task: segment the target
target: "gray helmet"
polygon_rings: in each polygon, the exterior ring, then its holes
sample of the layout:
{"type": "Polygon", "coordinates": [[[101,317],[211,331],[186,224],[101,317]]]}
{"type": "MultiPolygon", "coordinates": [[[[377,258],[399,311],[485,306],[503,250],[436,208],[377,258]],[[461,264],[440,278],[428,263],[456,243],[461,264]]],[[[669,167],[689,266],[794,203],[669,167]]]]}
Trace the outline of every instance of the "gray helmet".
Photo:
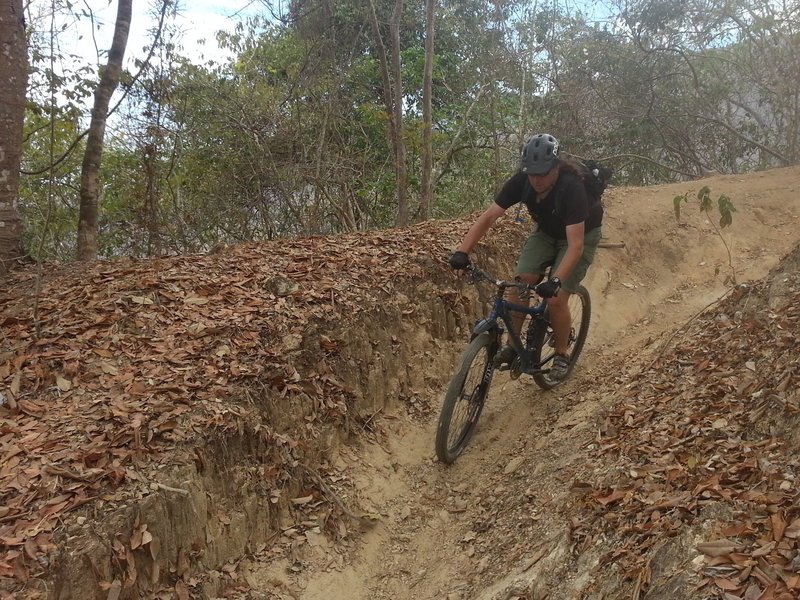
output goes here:
{"type": "Polygon", "coordinates": [[[530,138],[523,148],[521,156],[521,171],[526,174],[531,175],[543,175],[549,172],[559,161],[559,144],[554,136],[547,134],[539,134],[530,138]]]}

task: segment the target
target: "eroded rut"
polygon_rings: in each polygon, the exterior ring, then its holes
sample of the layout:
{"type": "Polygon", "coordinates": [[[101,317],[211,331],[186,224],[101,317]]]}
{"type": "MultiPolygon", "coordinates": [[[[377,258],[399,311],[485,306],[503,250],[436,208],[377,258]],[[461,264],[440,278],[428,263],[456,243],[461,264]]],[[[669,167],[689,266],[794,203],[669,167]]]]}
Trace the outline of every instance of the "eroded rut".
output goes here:
{"type": "MultiPolygon", "coordinates": [[[[505,373],[498,374],[478,429],[468,449],[451,467],[437,463],[433,449],[435,414],[427,420],[411,420],[401,414],[384,418],[379,442],[341,451],[337,467],[353,479],[362,511],[380,514],[380,519],[349,546],[336,547],[326,543],[303,547],[297,556],[267,564],[255,562],[248,565],[247,581],[256,589],[279,597],[284,593],[308,600],[381,599],[403,600],[484,598],[488,600],[528,597],[541,575],[563,567],[570,549],[568,513],[575,496],[571,473],[583,464],[600,425],[602,412],[615,398],[618,390],[604,386],[604,373],[643,367],[636,359],[641,338],[656,338],[668,332],[647,321],[633,325],[629,338],[619,337],[613,346],[602,347],[596,339],[592,340],[577,372],[568,384],[548,392],[540,391],[529,377],[512,382],[505,373]],[[513,498],[519,507],[512,519],[498,513],[501,499],[513,498]]],[[[443,388],[429,398],[432,408],[438,408],[443,388]]],[[[580,577],[573,582],[563,581],[566,588],[580,589],[580,577]]],[[[675,311],[672,323],[688,317],[675,311]]],[[[698,295],[698,305],[707,299],[698,295]]],[[[642,355],[643,362],[653,355],[642,355]]]]}

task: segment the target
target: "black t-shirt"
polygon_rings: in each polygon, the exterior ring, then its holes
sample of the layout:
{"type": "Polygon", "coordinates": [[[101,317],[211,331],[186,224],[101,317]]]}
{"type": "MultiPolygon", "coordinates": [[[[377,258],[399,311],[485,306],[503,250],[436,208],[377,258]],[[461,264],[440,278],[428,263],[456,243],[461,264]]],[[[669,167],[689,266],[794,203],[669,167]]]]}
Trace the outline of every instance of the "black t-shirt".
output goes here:
{"type": "Polygon", "coordinates": [[[585,232],[588,232],[602,224],[603,208],[601,203],[587,195],[582,181],[571,172],[562,171],[553,188],[546,198],[539,202],[526,174],[519,172],[508,179],[495,198],[495,203],[506,210],[519,202],[523,202],[531,215],[544,233],[556,239],[566,239],[566,226],[585,222],[585,232]]]}

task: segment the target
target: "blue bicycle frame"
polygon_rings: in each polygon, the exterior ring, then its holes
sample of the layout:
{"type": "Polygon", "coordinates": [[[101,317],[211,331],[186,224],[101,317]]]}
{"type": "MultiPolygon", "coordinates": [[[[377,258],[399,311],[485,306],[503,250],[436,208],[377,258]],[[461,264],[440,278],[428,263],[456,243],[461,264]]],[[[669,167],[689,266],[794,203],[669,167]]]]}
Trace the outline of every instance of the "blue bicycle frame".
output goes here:
{"type": "Polygon", "coordinates": [[[516,333],[511,325],[511,313],[516,312],[529,315],[533,318],[528,327],[548,326],[549,322],[545,316],[547,305],[547,300],[543,299],[534,307],[517,304],[504,299],[505,288],[514,287],[531,292],[534,287],[523,284],[494,280],[490,278],[483,272],[477,272],[476,274],[494,283],[498,288],[491,314],[487,317],[477,322],[473,330],[473,337],[486,332],[494,332],[499,337],[506,330],[518,351],[522,372],[529,374],[547,373],[550,369],[542,369],[543,365],[552,360],[552,355],[541,363],[534,364],[534,358],[533,354],[522,341],[521,335],[516,333]],[[502,321],[502,325],[497,322],[502,321]]]}

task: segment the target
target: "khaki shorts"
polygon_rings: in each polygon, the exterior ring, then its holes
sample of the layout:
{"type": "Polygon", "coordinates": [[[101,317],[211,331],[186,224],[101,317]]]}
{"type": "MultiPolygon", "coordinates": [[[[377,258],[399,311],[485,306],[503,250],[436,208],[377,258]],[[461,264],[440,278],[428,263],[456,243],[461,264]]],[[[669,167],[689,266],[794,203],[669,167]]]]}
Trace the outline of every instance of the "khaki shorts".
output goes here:
{"type": "MultiPolygon", "coordinates": [[[[552,263],[556,268],[565,255],[568,245],[566,240],[558,240],[536,229],[528,238],[519,257],[515,274],[544,275],[546,268],[552,263]]],[[[562,288],[570,293],[574,293],[585,276],[589,266],[593,262],[597,248],[601,238],[601,226],[586,233],[584,239],[584,248],[583,253],[577,264],[568,278],[562,282],[562,288]]]]}

